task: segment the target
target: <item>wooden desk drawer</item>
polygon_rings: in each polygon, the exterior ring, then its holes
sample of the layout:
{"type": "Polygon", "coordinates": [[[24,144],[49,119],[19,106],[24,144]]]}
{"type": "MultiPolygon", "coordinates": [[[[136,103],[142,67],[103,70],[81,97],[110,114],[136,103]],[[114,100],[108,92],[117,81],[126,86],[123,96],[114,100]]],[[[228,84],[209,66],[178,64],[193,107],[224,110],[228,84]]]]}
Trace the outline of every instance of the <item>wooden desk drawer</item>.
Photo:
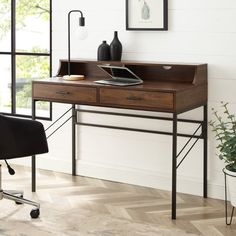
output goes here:
{"type": "Polygon", "coordinates": [[[96,88],[90,88],[81,86],[81,87],[77,86],[73,86],[57,85],[49,84],[46,86],[45,84],[41,84],[33,83],[33,97],[39,99],[54,101],[61,102],[77,103],[81,102],[88,103],[96,103],[97,98],[96,93],[97,95],[96,88]]]}
{"type": "Polygon", "coordinates": [[[173,108],[173,94],[171,93],[156,92],[138,91],[132,91],[121,89],[108,89],[102,88],[100,91],[100,103],[103,104],[117,105],[121,107],[123,106],[127,107],[128,106],[135,108],[151,108],[151,110],[159,109],[168,110],[172,110],[173,108]]]}

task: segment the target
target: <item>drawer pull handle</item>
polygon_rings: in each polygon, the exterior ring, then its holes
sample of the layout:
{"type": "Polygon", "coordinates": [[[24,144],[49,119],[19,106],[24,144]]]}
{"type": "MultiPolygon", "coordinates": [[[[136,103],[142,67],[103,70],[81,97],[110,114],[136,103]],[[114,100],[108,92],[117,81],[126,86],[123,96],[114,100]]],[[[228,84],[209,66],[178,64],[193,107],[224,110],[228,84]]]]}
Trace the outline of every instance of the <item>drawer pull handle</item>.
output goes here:
{"type": "Polygon", "coordinates": [[[65,95],[69,95],[71,93],[67,91],[57,91],[56,94],[65,95]]]}
{"type": "Polygon", "coordinates": [[[131,95],[127,97],[128,100],[132,100],[136,101],[143,100],[143,98],[141,97],[133,96],[131,95]]]}

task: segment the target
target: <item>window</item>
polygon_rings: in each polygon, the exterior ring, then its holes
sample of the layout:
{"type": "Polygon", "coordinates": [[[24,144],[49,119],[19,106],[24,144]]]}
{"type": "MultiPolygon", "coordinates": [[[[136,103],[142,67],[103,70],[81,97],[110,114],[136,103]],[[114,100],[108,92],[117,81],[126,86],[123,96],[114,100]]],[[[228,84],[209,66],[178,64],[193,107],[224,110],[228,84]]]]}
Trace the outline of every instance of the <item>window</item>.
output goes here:
{"type": "MultiPolygon", "coordinates": [[[[5,113],[22,116],[31,116],[31,81],[34,79],[42,79],[51,76],[51,0],[0,0],[0,112],[5,113]]],[[[50,108],[50,104],[45,102],[39,102],[37,105],[37,116],[48,117],[50,108]]]]}

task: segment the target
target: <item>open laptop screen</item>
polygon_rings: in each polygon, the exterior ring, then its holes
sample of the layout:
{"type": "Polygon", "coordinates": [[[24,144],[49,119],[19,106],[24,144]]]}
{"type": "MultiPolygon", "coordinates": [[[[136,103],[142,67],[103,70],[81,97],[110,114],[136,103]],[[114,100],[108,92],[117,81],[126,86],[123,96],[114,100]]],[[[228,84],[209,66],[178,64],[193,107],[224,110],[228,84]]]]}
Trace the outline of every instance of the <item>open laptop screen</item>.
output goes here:
{"type": "Polygon", "coordinates": [[[121,66],[103,65],[98,65],[98,67],[108,74],[111,78],[94,81],[96,83],[104,84],[109,85],[126,86],[142,84],[143,82],[142,80],[129,69],[127,67],[121,66]]]}
{"type": "Polygon", "coordinates": [[[98,66],[113,78],[116,79],[129,79],[137,81],[137,80],[140,81],[142,80],[130,70],[126,67],[113,66],[107,65],[98,65],[98,66]]]}

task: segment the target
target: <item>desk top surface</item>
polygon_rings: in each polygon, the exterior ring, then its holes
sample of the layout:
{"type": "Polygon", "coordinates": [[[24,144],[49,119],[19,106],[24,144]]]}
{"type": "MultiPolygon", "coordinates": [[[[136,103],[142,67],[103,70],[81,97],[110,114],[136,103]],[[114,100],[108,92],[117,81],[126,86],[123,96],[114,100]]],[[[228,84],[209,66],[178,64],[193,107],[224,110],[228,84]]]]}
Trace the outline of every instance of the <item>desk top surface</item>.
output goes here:
{"type": "Polygon", "coordinates": [[[119,86],[100,84],[93,82],[99,79],[95,77],[87,77],[83,80],[75,81],[71,81],[63,80],[62,77],[53,77],[51,78],[40,80],[34,80],[33,83],[55,84],[58,84],[66,86],[85,86],[101,88],[119,89],[132,90],[147,90],[152,91],[171,92],[175,92],[182,91],[190,89],[192,89],[197,86],[196,85],[187,83],[176,83],[168,81],[166,82],[163,81],[147,80],[144,81],[143,84],[138,85],[126,86],[119,86]]]}

